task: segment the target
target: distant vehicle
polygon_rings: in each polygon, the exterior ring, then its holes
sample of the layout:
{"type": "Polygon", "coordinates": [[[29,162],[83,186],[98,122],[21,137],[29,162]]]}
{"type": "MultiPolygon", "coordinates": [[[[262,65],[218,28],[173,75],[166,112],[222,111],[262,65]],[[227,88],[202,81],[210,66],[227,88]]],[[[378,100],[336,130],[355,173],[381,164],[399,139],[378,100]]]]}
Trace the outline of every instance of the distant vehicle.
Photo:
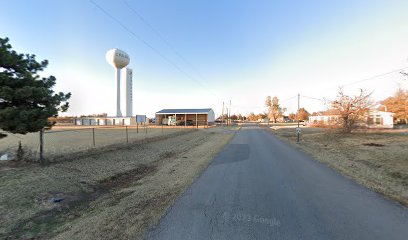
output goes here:
{"type": "Polygon", "coordinates": [[[156,123],[156,118],[151,118],[150,121],[150,123],[156,123]]]}

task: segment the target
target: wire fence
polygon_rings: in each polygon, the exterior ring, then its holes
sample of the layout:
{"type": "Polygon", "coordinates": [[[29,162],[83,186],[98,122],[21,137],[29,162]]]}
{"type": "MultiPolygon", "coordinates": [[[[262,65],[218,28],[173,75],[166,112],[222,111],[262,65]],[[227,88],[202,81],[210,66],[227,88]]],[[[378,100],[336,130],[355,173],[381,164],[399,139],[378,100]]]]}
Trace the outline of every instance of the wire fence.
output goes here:
{"type": "Polygon", "coordinates": [[[101,148],[112,145],[133,143],[147,139],[185,132],[200,128],[205,128],[209,126],[197,125],[191,126],[166,126],[162,125],[158,126],[154,125],[134,126],[117,126],[113,127],[99,126],[74,126],[56,127],[50,130],[44,130],[41,144],[41,132],[31,133],[23,135],[6,133],[7,137],[0,139],[0,155],[2,156],[6,154],[8,159],[16,159],[20,141],[26,160],[38,161],[42,158],[49,159],[64,155],[88,150],[101,148]]]}

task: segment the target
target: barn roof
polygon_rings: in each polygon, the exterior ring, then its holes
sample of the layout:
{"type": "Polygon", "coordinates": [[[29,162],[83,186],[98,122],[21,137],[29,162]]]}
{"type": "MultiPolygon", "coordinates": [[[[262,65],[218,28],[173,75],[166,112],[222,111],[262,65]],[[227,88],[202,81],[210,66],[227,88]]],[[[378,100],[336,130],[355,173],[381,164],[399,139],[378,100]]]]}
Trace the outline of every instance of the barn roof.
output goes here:
{"type": "Polygon", "coordinates": [[[202,109],[164,109],[157,112],[155,113],[158,114],[208,114],[208,113],[213,110],[210,108],[206,108],[202,109]]]}

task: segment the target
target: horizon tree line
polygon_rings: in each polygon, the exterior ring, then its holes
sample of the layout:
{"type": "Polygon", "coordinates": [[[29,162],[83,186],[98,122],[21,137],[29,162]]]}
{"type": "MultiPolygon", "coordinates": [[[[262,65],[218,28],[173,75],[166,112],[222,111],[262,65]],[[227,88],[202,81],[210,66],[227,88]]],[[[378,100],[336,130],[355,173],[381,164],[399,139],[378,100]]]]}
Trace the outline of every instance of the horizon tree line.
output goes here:
{"type": "MultiPolygon", "coordinates": [[[[266,111],[261,113],[256,114],[252,112],[245,116],[241,114],[231,116],[232,120],[244,120],[255,121],[267,119],[268,123],[270,121],[274,123],[279,121],[282,122],[286,119],[290,121],[306,121],[310,115],[337,115],[339,118],[338,126],[345,132],[351,132],[355,127],[357,122],[365,119],[370,110],[377,110],[390,112],[394,113],[394,122],[398,124],[408,124],[408,91],[399,86],[394,95],[376,103],[371,97],[372,93],[367,93],[364,89],[360,89],[358,94],[354,95],[347,95],[342,88],[339,88],[336,98],[332,101],[327,101],[327,109],[323,111],[310,113],[303,107],[294,113],[289,113],[286,117],[284,114],[288,109],[281,107],[278,96],[267,96],[265,102],[266,111]],[[374,109],[376,105],[380,105],[380,107],[374,109]]],[[[408,73],[400,73],[407,77],[408,77],[408,73]]]]}

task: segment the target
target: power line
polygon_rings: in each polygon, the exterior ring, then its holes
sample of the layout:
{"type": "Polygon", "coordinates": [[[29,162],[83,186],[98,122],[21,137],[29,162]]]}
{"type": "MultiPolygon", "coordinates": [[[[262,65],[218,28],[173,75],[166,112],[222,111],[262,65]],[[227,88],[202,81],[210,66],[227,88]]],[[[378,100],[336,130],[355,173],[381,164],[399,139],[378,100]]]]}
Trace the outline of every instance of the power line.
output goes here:
{"type": "Polygon", "coordinates": [[[392,71],[380,74],[367,78],[353,82],[346,84],[342,85],[342,87],[347,86],[353,85],[359,83],[375,79],[376,78],[391,74],[391,73],[400,72],[403,70],[408,69],[408,67],[404,67],[404,68],[397,69],[392,71]]]}
{"type": "MultiPolygon", "coordinates": [[[[372,80],[376,78],[388,75],[396,72],[400,72],[405,69],[408,69],[408,67],[403,67],[405,68],[395,69],[395,70],[380,74],[367,78],[356,81],[346,84],[341,85],[341,87],[353,85],[359,83],[366,81],[372,80]]],[[[312,97],[310,97],[302,95],[302,97],[309,98],[309,99],[313,99],[321,101],[330,101],[332,100],[324,99],[320,99],[312,97]]]]}
{"type": "Polygon", "coordinates": [[[325,99],[321,99],[307,96],[301,95],[301,97],[307,98],[320,101],[325,102],[327,101],[325,99]]]}
{"type": "Polygon", "coordinates": [[[232,107],[237,108],[264,108],[260,106],[248,106],[236,105],[232,105],[232,107]]]}
{"type": "MultiPolygon", "coordinates": [[[[134,13],[151,31],[156,34],[156,35],[169,49],[187,65],[189,66],[192,71],[196,73],[196,75],[202,77],[202,75],[193,64],[184,57],[161,33],[144,17],[133,7],[126,0],[122,0],[122,1],[126,7],[134,13]]],[[[215,93],[213,94],[218,96],[216,97],[222,98],[215,93]]],[[[203,84],[207,87],[208,88],[207,84],[203,84]]],[[[207,89],[209,90],[213,92],[211,89],[207,89]]]]}
{"type": "MultiPolygon", "coordinates": [[[[236,105],[232,105],[233,107],[238,108],[252,108],[254,109],[265,108],[265,106],[250,106],[236,105]]],[[[294,96],[293,96],[289,98],[282,100],[279,101],[279,103],[283,103],[292,99],[296,98],[298,96],[296,95],[294,96]]]]}
{"type": "Polygon", "coordinates": [[[297,97],[297,95],[295,95],[291,97],[280,101],[280,103],[282,103],[290,100],[297,97]]]}
{"type": "Polygon", "coordinates": [[[151,29],[151,31],[155,33],[159,39],[165,43],[169,49],[190,67],[196,74],[201,76],[201,74],[190,61],[187,60],[164,36],[154,27],[144,17],[134,8],[125,0],[122,0],[123,3],[149,28],[151,29]]]}
{"type": "Polygon", "coordinates": [[[134,32],[119,20],[111,14],[98,4],[92,0],[89,0],[90,2],[91,3],[107,16],[110,18],[120,26],[126,31],[132,35],[135,38],[144,44],[152,50],[167,62],[175,68],[182,73],[189,79],[194,81],[204,88],[212,94],[217,97],[220,98],[218,95],[208,89],[200,82],[193,77],[181,68],[158,50],[134,32]]]}

